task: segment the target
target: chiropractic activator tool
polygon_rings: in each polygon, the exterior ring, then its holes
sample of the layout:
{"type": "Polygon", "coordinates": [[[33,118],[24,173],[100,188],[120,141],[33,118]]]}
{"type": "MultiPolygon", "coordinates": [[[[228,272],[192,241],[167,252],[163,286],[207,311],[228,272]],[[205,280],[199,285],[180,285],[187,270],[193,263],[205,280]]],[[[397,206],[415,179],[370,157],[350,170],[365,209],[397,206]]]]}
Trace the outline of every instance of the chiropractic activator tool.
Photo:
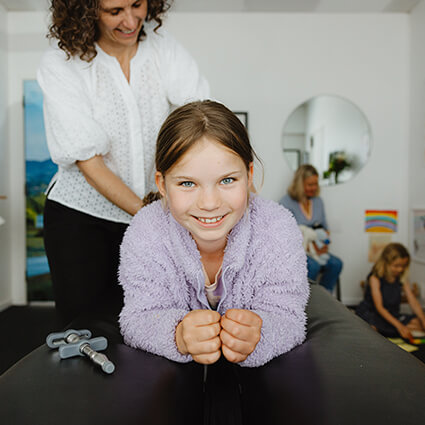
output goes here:
{"type": "Polygon", "coordinates": [[[86,356],[94,363],[100,366],[105,373],[110,374],[115,370],[115,366],[105,355],[98,352],[107,348],[107,339],[104,337],[91,338],[91,332],[85,329],[79,330],[70,329],[64,332],[54,333],[49,334],[46,339],[46,343],[48,347],[54,349],[58,348],[59,354],[61,359],[65,359],[77,356],[86,356]]]}

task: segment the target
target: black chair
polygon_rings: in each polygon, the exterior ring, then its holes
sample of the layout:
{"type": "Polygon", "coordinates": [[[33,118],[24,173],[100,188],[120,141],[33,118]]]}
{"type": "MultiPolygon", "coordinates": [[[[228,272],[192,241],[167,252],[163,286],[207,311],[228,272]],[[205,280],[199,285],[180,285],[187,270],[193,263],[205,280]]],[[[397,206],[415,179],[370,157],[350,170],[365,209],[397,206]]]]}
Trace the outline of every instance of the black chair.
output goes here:
{"type": "MultiPolygon", "coordinates": [[[[336,299],[341,302],[341,291],[340,278],[338,277],[336,285],[336,299]]],[[[312,279],[308,278],[309,283],[312,284],[319,284],[321,276],[321,274],[319,274],[317,281],[312,279]]]]}

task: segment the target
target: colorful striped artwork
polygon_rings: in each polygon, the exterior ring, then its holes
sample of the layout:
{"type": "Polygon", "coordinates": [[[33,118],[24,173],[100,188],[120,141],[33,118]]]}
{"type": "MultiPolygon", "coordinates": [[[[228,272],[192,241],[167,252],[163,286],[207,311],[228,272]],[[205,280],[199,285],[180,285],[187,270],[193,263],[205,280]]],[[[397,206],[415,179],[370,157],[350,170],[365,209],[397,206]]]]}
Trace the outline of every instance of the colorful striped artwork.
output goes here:
{"type": "Polygon", "coordinates": [[[365,232],[384,233],[393,233],[397,232],[397,222],[398,212],[395,210],[365,210],[365,232]]]}

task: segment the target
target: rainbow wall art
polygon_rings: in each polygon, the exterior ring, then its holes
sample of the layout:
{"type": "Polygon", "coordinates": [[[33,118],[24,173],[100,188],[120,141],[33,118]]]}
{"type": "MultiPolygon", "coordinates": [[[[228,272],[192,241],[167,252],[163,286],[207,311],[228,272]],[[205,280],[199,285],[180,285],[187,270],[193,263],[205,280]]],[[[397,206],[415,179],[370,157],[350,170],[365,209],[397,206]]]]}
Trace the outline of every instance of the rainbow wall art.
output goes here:
{"type": "Polygon", "coordinates": [[[393,233],[397,232],[397,224],[398,212],[395,210],[365,210],[365,232],[382,233],[393,233]]]}

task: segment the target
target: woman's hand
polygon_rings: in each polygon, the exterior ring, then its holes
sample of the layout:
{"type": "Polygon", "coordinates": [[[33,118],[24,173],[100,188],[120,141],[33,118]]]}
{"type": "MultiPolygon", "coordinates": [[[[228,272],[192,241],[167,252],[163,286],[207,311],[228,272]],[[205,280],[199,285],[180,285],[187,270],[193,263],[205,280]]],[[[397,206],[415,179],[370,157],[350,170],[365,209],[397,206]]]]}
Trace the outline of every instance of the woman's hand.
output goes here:
{"type": "Polygon", "coordinates": [[[176,329],[176,342],[179,352],[184,355],[191,354],[194,361],[203,364],[211,364],[216,362],[221,356],[221,341],[219,336],[221,328],[220,323],[221,316],[218,312],[210,310],[193,310],[188,313],[178,325],[176,329]]]}
{"type": "Polygon", "coordinates": [[[102,156],[98,155],[84,161],[77,161],[77,165],[88,183],[92,186],[101,194],[110,201],[131,215],[135,215],[139,209],[143,207],[143,202],[123,181],[106,166],[102,156]]]}
{"type": "MultiPolygon", "coordinates": [[[[322,255],[320,254],[328,253],[328,245],[323,245],[322,249],[321,247],[320,249],[314,241],[312,241],[313,245],[317,255],[322,255]]],[[[309,252],[308,248],[307,251],[309,252]]]]}
{"type": "Polygon", "coordinates": [[[317,255],[321,255],[323,254],[328,253],[328,245],[323,245],[323,247],[321,248],[317,248],[317,244],[316,246],[316,251],[317,255]]]}
{"type": "Polygon", "coordinates": [[[233,363],[238,363],[244,361],[254,350],[261,337],[262,319],[255,313],[248,310],[240,309],[229,309],[221,319],[221,325],[222,329],[220,333],[220,337],[222,344],[222,353],[227,360],[233,363]]]}
{"type": "Polygon", "coordinates": [[[401,336],[403,338],[409,340],[413,338],[413,337],[409,329],[404,325],[400,323],[400,324],[401,325],[397,326],[397,330],[401,336]]]}
{"type": "Polygon", "coordinates": [[[406,296],[408,302],[411,307],[413,312],[417,317],[422,328],[425,330],[425,315],[421,305],[414,294],[409,283],[406,279],[403,283],[403,289],[406,296]]]}

